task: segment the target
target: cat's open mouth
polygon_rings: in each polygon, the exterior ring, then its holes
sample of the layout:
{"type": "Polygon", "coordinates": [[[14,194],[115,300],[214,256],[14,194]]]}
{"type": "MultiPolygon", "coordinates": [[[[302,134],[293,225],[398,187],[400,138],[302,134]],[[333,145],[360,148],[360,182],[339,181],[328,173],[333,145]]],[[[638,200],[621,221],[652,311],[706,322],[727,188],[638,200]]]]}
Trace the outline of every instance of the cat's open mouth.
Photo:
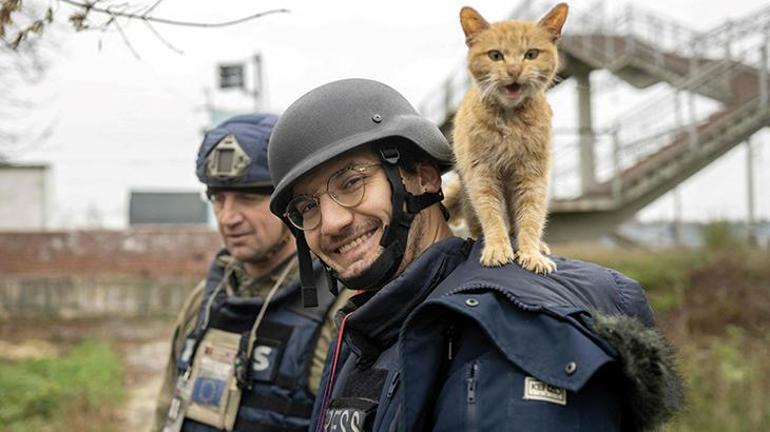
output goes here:
{"type": "Polygon", "coordinates": [[[513,84],[505,85],[503,88],[504,93],[508,96],[511,97],[515,97],[513,98],[519,97],[521,93],[522,87],[520,84],[516,83],[511,83],[513,84]]]}

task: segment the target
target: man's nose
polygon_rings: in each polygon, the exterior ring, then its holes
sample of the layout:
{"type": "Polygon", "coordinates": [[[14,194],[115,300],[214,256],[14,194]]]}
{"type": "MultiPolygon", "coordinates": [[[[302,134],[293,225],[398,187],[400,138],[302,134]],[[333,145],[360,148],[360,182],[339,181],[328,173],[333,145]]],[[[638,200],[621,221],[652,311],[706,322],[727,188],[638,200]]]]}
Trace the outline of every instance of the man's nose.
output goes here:
{"type": "Polygon", "coordinates": [[[328,194],[323,194],[319,199],[319,208],[321,216],[321,234],[334,235],[339,233],[341,229],[349,225],[352,221],[352,213],[351,209],[342,206],[331,198],[328,194]]]}
{"type": "Polygon", "coordinates": [[[230,226],[235,225],[239,223],[244,219],[237,204],[235,199],[231,197],[225,197],[224,201],[220,215],[221,223],[230,226]]]}

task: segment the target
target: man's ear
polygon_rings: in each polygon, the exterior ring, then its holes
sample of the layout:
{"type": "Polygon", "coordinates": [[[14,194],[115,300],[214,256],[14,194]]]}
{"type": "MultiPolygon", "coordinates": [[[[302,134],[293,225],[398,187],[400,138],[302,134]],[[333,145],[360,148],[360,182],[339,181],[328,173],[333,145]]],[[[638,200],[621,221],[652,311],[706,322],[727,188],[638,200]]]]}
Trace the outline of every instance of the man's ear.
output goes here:
{"type": "Polygon", "coordinates": [[[416,164],[417,176],[419,182],[420,192],[418,193],[431,192],[438,192],[441,188],[441,177],[436,164],[420,162],[416,164]]]}

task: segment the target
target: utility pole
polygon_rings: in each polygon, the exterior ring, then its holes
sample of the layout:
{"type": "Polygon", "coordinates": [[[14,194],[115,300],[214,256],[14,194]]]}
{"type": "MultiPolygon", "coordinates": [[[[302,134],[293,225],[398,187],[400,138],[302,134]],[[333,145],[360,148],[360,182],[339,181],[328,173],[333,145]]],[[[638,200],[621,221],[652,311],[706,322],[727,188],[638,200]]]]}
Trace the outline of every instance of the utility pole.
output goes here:
{"type": "Polygon", "coordinates": [[[254,99],[254,109],[257,113],[265,110],[264,90],[263,66],[261,53],[256,53],[253,58],[254,64],[254,86],[252,94],[254,99]]]}

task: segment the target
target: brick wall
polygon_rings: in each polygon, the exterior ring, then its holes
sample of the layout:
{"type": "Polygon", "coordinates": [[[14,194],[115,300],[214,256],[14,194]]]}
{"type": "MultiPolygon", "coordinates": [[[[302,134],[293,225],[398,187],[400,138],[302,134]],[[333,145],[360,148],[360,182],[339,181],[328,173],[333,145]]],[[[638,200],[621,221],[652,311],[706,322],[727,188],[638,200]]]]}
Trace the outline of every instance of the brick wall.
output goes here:
{"type": "Polygon", "coordinates": [[[0,275],[73,276],[96,275],[134,275],[146,277],[173,278],[177,277],[198,278],[204,275],[209,261],[222,245],[217,232],[204,228],[165,229],[154,228],[119,231],[22,232],[0,232],[0,275]]]}
{"type": "Polygon", "coordinates": [[[0,319],[18,317],[57,317],[68,318],[118,316],[126,317],[149,316],[175,316],[187,295],[205,274],[211,259],[221,246],[218,233],[204,228],[154,228],[117,231],[26,232],[0,232],[0,319]]]}

